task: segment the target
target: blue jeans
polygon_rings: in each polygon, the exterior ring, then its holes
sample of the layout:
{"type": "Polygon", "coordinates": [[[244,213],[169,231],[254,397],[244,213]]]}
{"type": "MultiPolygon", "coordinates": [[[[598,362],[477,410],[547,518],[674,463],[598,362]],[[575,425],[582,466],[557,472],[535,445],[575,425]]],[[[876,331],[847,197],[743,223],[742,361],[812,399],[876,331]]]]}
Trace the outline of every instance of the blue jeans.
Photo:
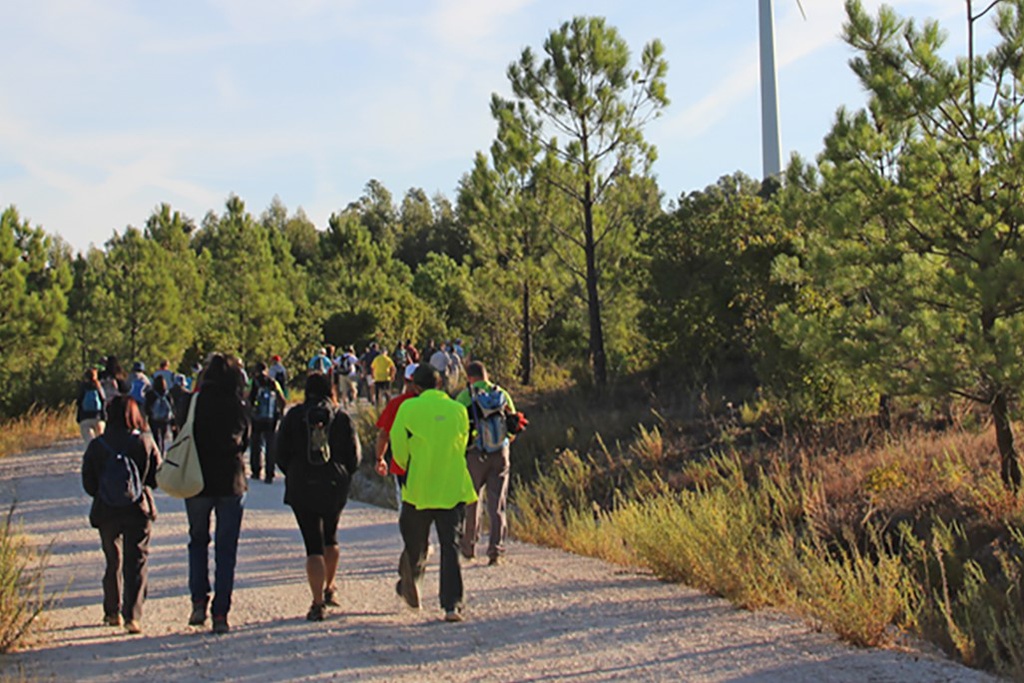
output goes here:
{"type": "Polygon", "coordinates": [[[215,616],[226,616],[230,610],[239,537],[245,498],[244,496],[195,497],[184,500],[189,524],[189,588],[193,603],[206,604],[211,590],[209,579],[208,557],[211,513],[216,511],[214,597],[210,613],[215,616]]]}

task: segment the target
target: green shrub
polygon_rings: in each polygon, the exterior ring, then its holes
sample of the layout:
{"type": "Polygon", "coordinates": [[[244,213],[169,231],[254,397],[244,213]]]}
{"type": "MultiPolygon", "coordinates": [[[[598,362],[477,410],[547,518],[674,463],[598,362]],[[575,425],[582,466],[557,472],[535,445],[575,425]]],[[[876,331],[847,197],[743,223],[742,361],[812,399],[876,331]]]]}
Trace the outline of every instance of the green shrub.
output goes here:
{"type": "Polygon", "coordinates": [[[908,545],[914,565],[920,572],[920,581],[925,587],[922,619],[926,635],[944,646],[968,665],[993,669],[1016,680],[1024,679],[1024,530],[1010,526],[1002,543],[991,547],[991,561],[984,564],[966,555],[970,547],[968,535],[961,524],[936,522],[929,543],[910,536],[908,545]]]}
{"type": "Polygon", "coordinates": [[[25,538],[17,532],[13,520],[15,505],[12,504],[0,529],[0,652],[5,653],[15,648],[25,637],[50,600],[45,597],[42,576],[45,567],[46,555],[37,556],[28,545],[25,538]],[[36,566],[31,566],[34,560],[38,560],[36,566]]]}
{"type": "Polygon", "coordinates": [[[742,607],[751,608],[788,603],[792,595],[785,576],[793,559],[794,538],[789,530],[773,528],[769,521],[773,513],[743,486],[733,487],[718,486],[663,496],[626,505],[616,512],[618,528],[624,529],[638,559],[663,580],[680,581],[724,597],[742,607]]]}
{"type": "Polygon", "coordinates": [[[862,550],[851,532],[841,543],[828,543],[814,532],[801,541],[796,565],[797,607],[802,614],[831,628],[844,640],[862,646],[880,646],[892,642],[893,626],[905,628],[914,624],[920,592],[909,567],[900,556],[889,549],[875,528],[867,531],[867,548],[862,550]]]}

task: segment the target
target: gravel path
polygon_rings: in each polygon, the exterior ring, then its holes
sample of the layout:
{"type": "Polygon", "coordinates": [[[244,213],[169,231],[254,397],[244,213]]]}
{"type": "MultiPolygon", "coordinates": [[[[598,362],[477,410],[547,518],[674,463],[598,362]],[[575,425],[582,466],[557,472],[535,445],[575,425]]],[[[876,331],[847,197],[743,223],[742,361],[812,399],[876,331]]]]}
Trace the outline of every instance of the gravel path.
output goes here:
{"type": "Polygon", "coordinates": [[[400,546],[395,512],[352,503],[341,516],[339,584],[342,604],[321,624],[304,621],[309,600],[301,541],[289,509],[282,505],[283,482],[254,484],[246,500],[230,634],[218,636],[188,626],[186,522],[182,503],[158,493],[159,520],[155,523],[143,636],[127,636],[123,630],[100,625],[102,559],[97,532],[87,525],[88,499],[80,487],[80,443],[69,443],[0,460],[0,503],[16,499],[24,530],[40,545],[53,544],[47,586],[62,593],[58,604],[47,613],[42,639],[29,650],[0,659],[5,674],[21,673],[33,680],[274,681],[313,680],[421,681],[857,681],[988,681],[994,679],[930,654],[853,649],[782,614],[740,612],[722,600],[594,560],[522,544],[511,544],[507,563],[495,568],[475,563],[463,567],[467,596],[467,622],[446,625],[437,606],[436,555],[424,583],[425,608],[417,613],[403,607],[393,589],[400,546]]]}

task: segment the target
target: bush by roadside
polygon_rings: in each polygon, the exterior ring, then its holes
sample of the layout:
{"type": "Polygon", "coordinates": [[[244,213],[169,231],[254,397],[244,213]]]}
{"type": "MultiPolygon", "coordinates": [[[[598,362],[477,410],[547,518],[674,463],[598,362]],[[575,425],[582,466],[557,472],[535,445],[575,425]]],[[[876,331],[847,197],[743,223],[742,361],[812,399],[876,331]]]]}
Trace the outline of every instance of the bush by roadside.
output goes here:
{"type": "Polygon", "coordinates": [[[799,450],[734,449],[711,456],[680,457],[657,430],[641,428],[633,442],[586,456],[564,450],[531,481],[518,480],[514,493],[513,533],[521,540],[555,546],[627,564],[646,566],[664,580],[685,582],[752,609],[771,605],[796,613],[839,634],[844,640],[864,646],[888,645],[906,634],[927,638],[967,664],[1024,679],[1024,538],[1021,499],[1002,491],[991,467],[978,464],[992,456],[984,438],[958,429],[945,433],[919,432],[841,453],[817,454],[799,450]],[[615,483],[616,494],[607,505],[609,481],[615,483]]]}

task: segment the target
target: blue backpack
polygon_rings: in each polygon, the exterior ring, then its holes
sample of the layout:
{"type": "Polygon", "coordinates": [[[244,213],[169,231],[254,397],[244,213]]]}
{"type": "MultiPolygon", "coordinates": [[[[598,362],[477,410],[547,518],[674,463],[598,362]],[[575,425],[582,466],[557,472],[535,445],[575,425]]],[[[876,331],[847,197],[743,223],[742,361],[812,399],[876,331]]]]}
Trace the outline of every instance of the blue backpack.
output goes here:
{"type": "Polygon", "coordinates": [[[129,394],[138,403],[140,407],[144,405],[144,393],[148,385],[146,379],[141,376],[133,378],[130,388],[129,394]]]}
{"type": "Polygon", "coordinates": [[[157,393],[150,410],[150,416],[152,421],[164,424],[171,422],[174,418],[174,412],[172,404],[168,395],[157,393]]]}
{"type": "Polygon", "coordinates": [[[98,413],[102,412],[103,406],[103,402],[99,390],[95,388],[90,388],[84,394],[81,406],[84,413],[98,413]]]}
{"type": "Polygon", "coordinates": [[[481,451],[488,453],[492,453],[500,451],[509,444],[508,429],[505,415],[508,407],[505,395],[498,385],[494,385],[488,390],[472,390],[472,397],[473,415],[477,433],[476,444],[481,451]]]}
{"type": "Polygon", "coordinates": [[[103,502],[112,507],[124,507],[137,503],[143,495],[143,482],[136,464],[134,460],[125,454],[115,451],[101,436],[96,439],[105,447],[109,455],[99,476],[98,496],[103,502]]]}

